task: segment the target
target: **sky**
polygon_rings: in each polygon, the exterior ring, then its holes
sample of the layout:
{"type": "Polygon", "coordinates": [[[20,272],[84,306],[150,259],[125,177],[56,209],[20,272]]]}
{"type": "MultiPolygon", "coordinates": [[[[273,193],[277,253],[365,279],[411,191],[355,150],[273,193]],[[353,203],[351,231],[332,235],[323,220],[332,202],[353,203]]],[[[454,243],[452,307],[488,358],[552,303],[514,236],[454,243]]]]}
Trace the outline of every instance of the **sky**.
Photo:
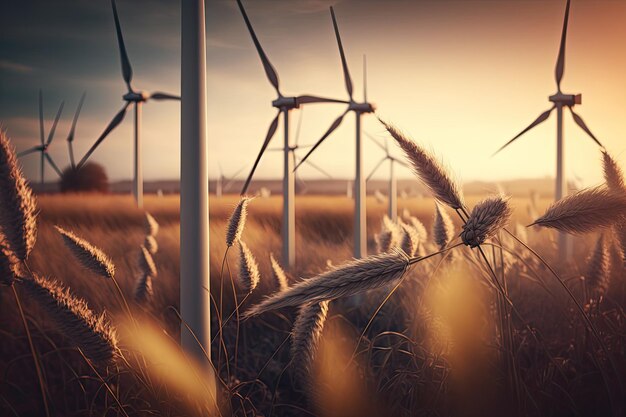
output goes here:
{"type": "MultiPolygon", "coordinates": [[[[284,95],[314,94],[343,99],[347,97],[328,7],[334,5],[358,101],[363,97],[363,54],[367,55],[367,98],[377,106],[377,114],[437,153],[461,180],[498,180],[554,176],[556,152],[556,114],[495,157],[490,155],[551,105],[547,97],[556,91],[554,71],[566,1],[558,0],[437,0],[244,0],[248,14],[268,57],[277,70],[284,95]]],[[[110,1],[75,0],[2,2],[0,14],[0,123],[20,151],[39,142],[37,91],[43,90],[46,132],[62,99],[66,106],[49,153],[61,167],[70,164],[65,139],[81,93],[88,93],[77,127],[75,151],[80,158],[122,106],[125,93],[110,1]]],[[[234,0],[208,0],[207,5],[207,74],[209,165],[210,177],[217,177],[220,165],[227,177],[245,167],[251,167],[275,112],[270,103],[277,97],[267,78],[234,0]]],[[[574,109],[621,164],[626,164],[626,143],[623,139],[626,85],[626,2],[617,0],[572,0],[562,91],[583,94],[583,104],[574,109]]],[[[117,0],[126,45],[134,73],[133,84],[137,90],[180,93],[180,3],[163,0],[117,0]]],[[[148,102],[143,109],[144,176],[146,180],[178,179],[180,166],[180,110],[178,102],[148,102]]],[[[565,112],[565,170],[568,177],[588,186],[601,182],[600,152],[565,112]]],[[[350,113],[340,128],[317,149],[311,160],[339,179],[354,176],[355,118],[350,113]]],[[[129,179],[132,173],[132,112],[91,157],[105,166],[112,180],[129,179]]],[[[346,106],[342,104],[315,104],[291,112],[292,136],[300,116],[303,124],[299,141],[302,146],[316,141],[346,106]]],[[[257,170],[256,178],[281,178],[281,152],[267,152],[257,170]]],[[[363,159],[368,173],[383,156],[379,148],[366,140],[363,159]]],[[[385,133],[373,114],[362,117],[365,131],[385,141],[385,133]]],[[[31,155],[22,159],[28,177],[38,179],[38,157],[31,155]]],[[[302,178],[320,178],[319,172],[303,166],[302,178]]],[[[271,146],[282,146],[282,126],[276,133],[271,146]]],[[[386,164],[375,177],[386,178],[386,164]]],[[[412,174],[404,168],[398,175],[407,178],[412,174]]],[[[54,173],[48,168],[47,179],[54,179],[54,173]]]]}

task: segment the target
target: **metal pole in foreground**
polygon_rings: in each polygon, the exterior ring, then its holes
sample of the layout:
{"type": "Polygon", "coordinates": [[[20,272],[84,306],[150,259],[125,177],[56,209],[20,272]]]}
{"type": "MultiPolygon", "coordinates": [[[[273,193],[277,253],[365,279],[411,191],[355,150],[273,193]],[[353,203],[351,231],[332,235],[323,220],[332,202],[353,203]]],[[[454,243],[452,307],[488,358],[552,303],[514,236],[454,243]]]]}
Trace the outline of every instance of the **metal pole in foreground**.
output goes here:
{"type": "Polygon", "coordinates": [[[206,65],[204,0],[183,0],[181,8],[182,25],[181,78],[181,182],[180,209],[180,307],[182,318],[185,323],[181,325],[181,343],[183,348],[198,361],[209,368],[207,358],[203,351],[210,352],[210,323],[209,234],[207,148],[206,117],[206,65]],[[186,325],[192,329],[194,335],[191,334],[186,325]]]}
{"type": "Polygon", "coordinates": [[[141,160],[142,162],[140,135],[142,102],[138,101],[135,104],[134,136],[134,171],[133,192],[137,207],[142,208],[143,206],[143,178],[141,160]]]}

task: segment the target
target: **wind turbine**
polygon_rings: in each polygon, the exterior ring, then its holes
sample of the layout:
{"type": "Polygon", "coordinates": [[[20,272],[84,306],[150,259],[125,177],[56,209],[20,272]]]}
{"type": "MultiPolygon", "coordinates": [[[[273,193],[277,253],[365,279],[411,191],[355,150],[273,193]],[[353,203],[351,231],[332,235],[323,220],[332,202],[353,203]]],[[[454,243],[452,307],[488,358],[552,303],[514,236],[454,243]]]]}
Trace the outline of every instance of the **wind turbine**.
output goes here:
{"type": "Polygon", "coordinates": [[[86,92],[83,92],[78,104],[67,139],[71,168],[74,169],[76,168],[74,156],[73,145],[74,138],[77,121],[83,105],[86,96],[86,92]]]}
{"type": "Polygon", "coordinates": [[[354,100],[353,93],[353,86],[348,67],[334,11],[331,6],[330,10],[341,59],[346,87],[349,97],[348,108],[334,121],[326,132],[311,149],[298,165],[296,169],[304,162],[331,133],[339,127],[347,113],[351,111],[355,112],[356,124],[356,168],[354,193],[355,197],[354,242],[354,258],[366,257],[367,253],[366,216],[366,188],[365,179],[363,175],[363,158],[361,134],[361,115],[375,112],[375,106],[367,101],[366,76],[366,65],[365,56],[363,61],[364,69],[364,101],[360,103],[354,100]]]}
{"type": "Polygon", "coordinates": [[[384,162],[389,161],[389,186],[388,191],[389,195],[388,204],[389,204],[388,211],[388,216],[393,222],[397,222],[397,180],[395,176],[394,164],[398,164],[405,167],[410,168],[407,164],[391,155],[389,151],[387,142],[386,141],[382,144],[372,136],[367,133],[365,133],[375,144],[385,152],[385,156],[377,163],[366,179],[366,182],[370,180],[373,175],[384,162]]]}
{"type": "Polygon", "coordinates": [[[271,103],[278,111],[269,128],[261,148],[242,190],[241,195],[245,194],[259,162],[277,129],[280,116],[282,113],[284,124],[284,135],[283,158],[284,165],[283,184],[283,203],[282,236],[283,243],[282,254],[283,265],[293,269],[295,265],[295,207],[294,203],[295,193],[294,158],[292,154],[292,146],[289,136],[289,112],[300,107],[299,105],[315,103],[347,103],[346,101],[308,95],[292,97],[287,97],[282,94],[279,87],[279,80],[276,71],[270,62],[261,45],[256,35],[241,1],[236,0],[253,42],[263,65],[267,77],[279,96],[271,103]]]}
{"type": "Polygon", "coordinates": [[[64,102],[61,102],[49,133],[46,140],[44,132],[43,103],[43,99],[41,90],[39,90],[39,111],[40,133],[40,145],[25,150],[17,154],[18,158],[35,152],[40,152],[40,175],[42,190],[43,190],[45,175],[45,161],[49,164],[60,177],[62,175],[61,171],[48,153],[49,147],[54,137],[54,134],[64,106],[64,102]]]}
{"type": "MultiPolygon", "coordinates": [[[[561,81],[563,76],[565,63],[565,51],[570,5],[570,0],[567,0],[559,51],[555,71],[555,75],[557,87],[557,92],[549,97],[549,101],[553,103],[552,107],[539,115],[533,122],[494,153],[494,155],[501,151],[531,129],[548,119],[552,111],[556,109],[557,113],[557,152],[556,179],[555,200],[560,200],[563,196],[567,194],[567,181],[564,174],[564,152],[563,129],[563,108],[567,107],[570,111],[575,122],[583,131],[592,138],[595,143],[601,147],[604,147],[593,134],[579,115],[574,112],[573,107],[582,103],[582,94],[564,94],[561,90],[561,81]]],[[[562,257],[567,257],[571,252],[571,247],[568,243],[567,235],[563,233],[559,233],[559,252],[562,257]]]]}
{"type": "Polygon", "coordinates": [[[216,184],[215,194],[217,198],[222,197],[223,192],[227,191],[230,187],[238,175],[245,170],[246,166],[243,166],[232,175],[231,174],[230,178],[225,176],[222,168],[221,163],[218,162],[219,176],[217,179],[216,184]]]}
{"type": "Polygon", "coordinates": [[[170,94],[161,92],[148,93],[133,89],[131,83],[133,74],[130,62],[126,51],[116,6],[115,0],[111,0],[117,36],[121,59],[122,75],[127,87],[127,93],[122,98],[126,102],[122,108],[114,117],[92,146],[77,165],[78,170],[84,165],[90,156],[112,130],[116,128],[123,120],[129,106],[134,105],[135,114],[134,127],[134,162],[133,193],[138,207],[142,207],[143,203],[143,185],[140,132],[141,130],[141,112],[143,103],[150,99],[153,100],[180,100],[180,96],[170,94]]]}

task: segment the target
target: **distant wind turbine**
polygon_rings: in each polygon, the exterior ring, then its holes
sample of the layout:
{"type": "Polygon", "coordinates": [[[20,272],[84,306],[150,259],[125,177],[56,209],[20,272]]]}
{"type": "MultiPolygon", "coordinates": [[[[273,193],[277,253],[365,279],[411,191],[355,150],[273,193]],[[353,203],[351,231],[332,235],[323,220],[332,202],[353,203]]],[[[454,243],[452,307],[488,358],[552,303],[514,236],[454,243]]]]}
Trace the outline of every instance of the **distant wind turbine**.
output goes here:
{"type": "Polygon", "coordinates": [[[366,189],[365,178],[363,175],[363,158],[361,134],[361,115],[374,112],[375,106],[367,101],[366,76],[366,64],[364,56],[364,101],[360,103],[355,101],[353,95],[353,86],[348,67],[334,11],[331,6],[330,10],[341,59],[346,87],[349,97],[348,108],[334,121],[326,132],[311,149],[298,165],[296,169],[308,158],[327,137],[339,127],[348,112],[353,111],[356,117],[356,153],[355,196],[354,241],[354,258],[366,257],[367,253],[366,216],[366,189]]]}
{"type": "Polygon", "coordinates": [[[395,175],[394,164],[398,164],[407,168],[410,168],[408,164],[392,156],[389,151],[387,142],[386,141],[382,144],[372,136],[365,132],[365,135],[369,137],[375,144],[385,152],[385,156],[381,159],[370,173],[366,179],[366,182],[370,180],[373,175],[384,162],[389,161],[389,189],[388,187],[389,200],[388,215],[391,220],[395,222],[397,221],[397,180],[395,175]]]}
{"type": "Polygon", "coordinates": [[[236,0],[253,42],[263,65],[267,77],[279,96],[272,102],[272,106],[279,110],[270,124],[269,128],[261,148],[242,190],[241,195],[246,193],[258,165],[278,127],[279,118],[282,112],[284,124],[284,136],[283,159],[284,163],[283,178],[283,203],[282,236],[283,245],[282,252],[283,264],[292,269],[295,265],[295,207],[294,203],[295,195],[294,157],[289,135],[289,112],[300,107],[299,105],[315,103],[347,103],[347,101],[308,95],[289,97],[283,96],[280,90],[278,76],[263,49],[256,35],[241,1],[236,0]]]}
{"type": "MultiPolygon", "coordinates": [[[[553,110],[557,109],[557,152],[556,181],[555,200],[560,200],[563,196],[567,194],[567,181],[564,174],[564,153],[563,130],[563,107],[569,108],[575,122],[583,131],[589,135],[598,146],[603,147],[599,140],[594,135],[587,126],[581,117],[573,111],[573,107],[582,103],[582,94],[564,94],[561,90],[561,81],[563,76],[565,63],[565,50],[569,15],[570,5],[570,0],[567,0],[563,27],[559,51],[555,72],[557,88],[557,92],[549,97],[549,101],[553,103],[552,107],[538,116],[532,123],[494,153],[494,155],[501,151],[527,132],[548,119],[553,110]]],[[[567,242],[567,234],[559,233],[559,250],[562,257],[568,256],[571,249],[567,242]]]]}
{"type": "Polygon", "coordinates": [[[67,139],[71,168],[74,169],[76,168],[75,161],[74,157],[73,144],[75,133],[76,125],[86,96],[86,92],[83,92],[78,104],[67,139]]]}
{"type": "Polygon", "coordinates": [[[40,152],[40,176],[42,191],[45,180],[45,162],[47,162],[60,177],[62,174],[60,170],[48,152],[50,144],[52,143],[57,125],[63,110],[64,102],[61,102],[49,133],[47,139],[45,137],[45,133],[43,111],[43,98],[41,90],[39,90],[39,111],[40,133],[40,145],[30,148],[19,153],[17,156],[20,157],[36,152],[40,152]]]}
{"type": "Polygon", "coordinates": [[[122,108],[114,117],[92,146],[80,161],[77,166],[78,170],[83,166],[94,151],[109,134],[113,130],[123,121],[129,106],[134,105],[135,112],[134,131],[134,165],[133,192],[138,207],[142,207],[143,203],[143,179],[141,161],[141,143],[140,139],[141,123],[141,114],[142,104],[150,99],[155,100],[180,100],[180,96],[170,94],[161,92],[155,92],[150,94],[142,91],[134,90],[131,85],[132,77],[133,74],[130,62],[126,51],[116,6],[115,0],[111,0],[112,7],[121,59],[122,75],[127,87],[127,92],[122,98],[126,102],[122,108]]]}
{"type": "Polygon", "coordinates": [[[216,181],[215,194],[217,198],[222,197],[223,193],[227,191],[233,183],[238,175],[245,170],[246,166],[242,167],[229,177],[225,177],[221,164],[218,162],[219,175],[216,181]]]}

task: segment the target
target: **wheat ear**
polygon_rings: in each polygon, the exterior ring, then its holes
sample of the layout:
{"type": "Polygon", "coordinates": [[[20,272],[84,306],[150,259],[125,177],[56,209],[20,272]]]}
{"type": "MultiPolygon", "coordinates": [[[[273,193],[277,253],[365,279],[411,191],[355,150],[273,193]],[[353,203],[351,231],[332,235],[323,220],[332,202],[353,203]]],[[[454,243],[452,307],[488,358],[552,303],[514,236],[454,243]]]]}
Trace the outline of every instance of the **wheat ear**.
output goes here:
{"type": "Polygon", "coordinates": [[[118,351],[116,333],[103,314],[98,316],[90,309],[85,301],[73,295],[59,283],[33,274],[32,277],[16,280],[20,287],[45,311],[46,317],[52,320],[63,334],[67,336],[75,345],[81,349],[86,356],[95,362],[104,364],[110,362],[118,351]]]}
{"type": "Polygon", "coordinates": [[[158,274],[154,260],[152,256],[148,250],[143,246],[141,246],[138,256],[138,266],[141,273],[149,275],[152,277],[156,277],[158,274]]]}
{"type": "Polygon", "coordinates": [[[594,250],[589,259],[587,272],[585,276],[585,281],[592,294],[597,297],[605,295],[605,294],[608,289],[610,280],[610,256],[604,235],[602,235],[597,242],[594,250]]]}
{"type": "Polygon", "coordinates": [[[134,295],[135,301],[139,303],[143,303],[147,301],[153,294],[152,281],[152,277],[148,274],[144,273],[140,273],[138,277],[137,282],[135,289],[134,295]]]}
{"type": "Polygon", "coordinates": [[[542,216],[533,222],[530,226],[534,225],[551,228],[570,233],[583,233],[590,232],[596,229],[611,227],[626,215],[626,194],[612,192],[605,187],[595,187],[580,191],[564,198],[552,204],[542,216]]]}
{"type": "Polygon", "coordinates": [[[6,246],[4,241],[0,241],[0,284],[9,286],[13,283],[15,279],[19,274],[20,262],[12,251],[6,246]]]}
{"type": "Polygon", "coordinates": [[[300,307],[298,315],[293,327],[292,334],[292,344],[291,348],[292,366],[295,378],[303,387],[307,387],[311,382],[310,378],[312,373],[313,365],[328,312],[329,301],[304,305],[300,307]]]}
{"type": "Polygon", "coordinates": [[[390,252],[371,256],[362,259],[354,260],[342,266],[305,280],[293,285],[287,290],[268,297],[258,304],[252,307],[244,314],[245,318],[257,315],[266,311],[292,306],[298,306],[309,303],[315,303],[349,296],[372,289],[395,284],[400,280],[408,268],[410,259],[404,252],[398,249],[392,249],[390,252]]]}
{"type": "Polygon", "coordinates": [[[614,191],[626,191],[626,186],[624,182],[624,178],[622,170],[618,164],[607,151],[602,151],[603,155],[603,168],[605,180],[609,188],[614,191]]]}
{"type": "Polygon", "coordinates": [[[242,234],[245,224],[247,216],[247,209],[248,203],[252,200],[248,197],[242,197],[236,206],[228,221],[228,224],[226,236],[226,243],[229,248],[237,241],[241,239],[242,234]]]}
{"type": "Polygon", "coordinates": [[[240,255],[239,264],[239,285],[243,291],[250,292],[256,288],[260,280],[260,275],[257,262],[255,258],[245,242],[239,240],[240,255]]]}
{"type": "Polygon", "coordinates": [[[436,206],[435,217],[433,225],[433,237],[436,244],[438,245],[439,249],[445,248],[452,240],[454,236],[454,226],[452,221],[446,210],[442,208],[438,203],[436,206]]]}
{"type": "Polygon", "coordinates": [[[417,231],[411,226],[403,223],[401,226],[403,231],[403,235],[401,243],[401,247],[404,252],[410,257],[414,256],[418,248],[419,244],[419,236],[417,231]]]}
{"type": "Polygon", "coordinates": [[[55,228],[62,237],[65,245],[84,268],[96,274],[106,278],[114,278],[115,266],[107,255],[102,251],[85,240],[68,231],[56,225],[55,228]]]}
{"type": "Polygon", "coordinates": [[[439,162],[435,156],[425,150],[403,134],[395,127],[379,119],[380,121],[402,149],[413,167],[415,173],[425,184],[437,199],[455,209],[459,209],[463,207],[463,200],[460,186],[453,180],[447,169],[439,162]]]}
{"type": "Polygon", "coordinates": [[[158,244],[154,236],[148,235],[147,235],[144,240],[143,246],[147,249],[150,254],[155,255],[158,250],[158,244]]]}
{"type": "Polygon", "coordinates": [[[506,225],[512,213],[509,203],[509,199],[501,196],[497,196],[487,198],[476,205],[473,209],[463,228],[461,235],[462,241],[467,245],[473,248],[478,246],[483,243],[486,239],[496,234],[500,229],[506,225]]]}
{"type": "Polygon", "coordinates": [[[27,258],[35,243],[37,230],[36,223],[36,201],[27,183],[19,166],[15,151],[4,131],[0,130],[0,208],[0,229],[5,237],[7,244],[16,257],[22,261],[27,258]]]}
{"type": "Polygon", "coordinates": [[[289,285],[288,282],[287,277],[285,272],[272,253],[270,253],[270,260],[272,271],[273,276],[279,289],[279,291],[283,291],[287,289],[289,285]]]}
{"type": "Polygon", "coordinates": [[[149,213],[147,211],[145,214],[144,220],[144,224],[145,234],[149,236],[156,237],[158,233],[159,229],[159,225],[155,218],[149,213]]]}

